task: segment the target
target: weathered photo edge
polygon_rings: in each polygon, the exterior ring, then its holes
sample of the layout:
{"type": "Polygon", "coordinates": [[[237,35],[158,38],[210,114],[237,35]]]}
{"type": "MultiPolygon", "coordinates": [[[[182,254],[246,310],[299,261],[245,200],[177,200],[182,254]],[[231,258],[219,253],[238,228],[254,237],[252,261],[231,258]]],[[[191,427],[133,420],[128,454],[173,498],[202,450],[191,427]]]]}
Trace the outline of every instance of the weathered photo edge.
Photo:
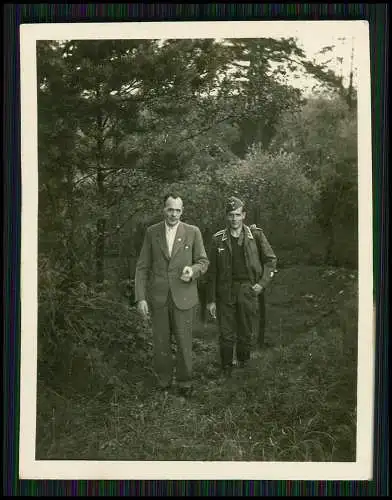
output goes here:
{"type": "MultiPolygon", "coordinates": [[[[108,38],[163,38],[165,33],[170,33],[170,38],[206,37],[208,30],[213,30],[213,36],[245,36],[242,25],[246,23],[246,37],[256,33],[263,35],[263,21],[253,22],[253,32],[246,21],[227,24],[224,20],[225,26],[218,22],[196,23],[177,23],[169,28],[168,23],[135,23],[123,23],[44,25],[20,25],[21,67],[21,144],[22,192],[21,281],[20,461],[19,470],[21,479],[218,479],[333,480],[368,480],[372,478],[375,350],[375,309],[373,275],[372,167],[369,26],[365,21],[328,21],[324,23],[339,23],[345,29],[354,31],[361,56],[358,72],[358,159],[359,218],[358,237],[359,265],[358,380],[357,461],[352,463],[274,463],[256,462],[252,463],[230,462],[149,462],[35,461],[36,392],[37,388],[37,311],[38,191],[37,104],[36,45],[37,39],[108,38]]],[[[283,23],[294,23],[299,30],[298,23],[319,23],[325,21],[277,21],[268,23],[268,30],[274,31],[277,37],[282,36],[283,23]]]]}

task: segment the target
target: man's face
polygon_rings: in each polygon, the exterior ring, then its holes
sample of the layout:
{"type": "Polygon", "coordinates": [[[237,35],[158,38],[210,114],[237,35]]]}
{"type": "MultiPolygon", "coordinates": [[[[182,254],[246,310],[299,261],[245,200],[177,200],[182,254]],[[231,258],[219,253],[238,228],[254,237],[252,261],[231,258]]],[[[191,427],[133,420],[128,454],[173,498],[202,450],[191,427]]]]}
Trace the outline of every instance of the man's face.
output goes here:
{"type": "Polygon", "coordinates": [[[227,213],[227,219],[231,228],[234,229],[238,229],[242,227],[243,221],[245,218],[246,213],[243,211],[242,207],[238,208],[238,209],[231,211],[227,213]]]}
{"type": "Polygon", "coordinates": [[[175,198],[169,197],[166,201],[164,209],[164,215],[166,223],[171,226],[176,224],[180,219],[183,210],[183,206],[181,198],[175,198]]]}

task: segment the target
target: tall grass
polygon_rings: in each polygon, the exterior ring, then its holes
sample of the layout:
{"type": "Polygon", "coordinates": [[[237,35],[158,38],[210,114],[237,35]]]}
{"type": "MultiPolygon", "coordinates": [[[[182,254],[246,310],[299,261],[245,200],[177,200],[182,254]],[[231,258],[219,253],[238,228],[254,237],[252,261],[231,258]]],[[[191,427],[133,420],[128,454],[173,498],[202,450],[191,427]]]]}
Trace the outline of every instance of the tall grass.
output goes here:
{"type": "MultiPolygon", "coordinates": [[[[319,301],[319,307],[308,307],[309,298],[303,298],[292,280],[301,276],[303,280],[311,276],[315,268],[283,271],[270,300],[269,335],[275,334],[275,348],[265,351],[255,352],[248,368],[235,370],[231,380],[221,380],[217,370],[217,333],[215,325],[200,326],[195,333],[194,356],[195,396],[188,401],[174,392],[162,393],[156,390],[150,367],[150,354],[147,329],[138,335],[147,343],[144,347],[123,343],[123,354],[112,352],[113,362],[108,362],[106,353],[100,345],[99,356],[90,354],[89,384],[73,393],[65,392],[41,378],[38,394],[38,435],[37,458],[44,459],[145,460],[207,460],[278,461],[355,461],[356,423],[356,281],[338,273],[323,276],[319,283],[309,278],[308,295],[313,294],[313,302],[319,301]],[[288,323],[285,314],[288,302],[298,322],[288,323]],[[279,289],[289,279],[291,284],[291,291],[283,295],[279,289]],[[101,371],[104,363],[107,371],[101,371]]],[[[107,335],[123,337],[114,322],[116,308],[105,311],[109,319],[94,327],[101,332],[101,337],[94,336],[97,342],[107,335]]],[[[134,312],[128,308],[119,324],[121,329],[130,327],[134,312]]],[[[87,333],[92,326],[87,321],[87,304],[83,319],[87,333]]]]}

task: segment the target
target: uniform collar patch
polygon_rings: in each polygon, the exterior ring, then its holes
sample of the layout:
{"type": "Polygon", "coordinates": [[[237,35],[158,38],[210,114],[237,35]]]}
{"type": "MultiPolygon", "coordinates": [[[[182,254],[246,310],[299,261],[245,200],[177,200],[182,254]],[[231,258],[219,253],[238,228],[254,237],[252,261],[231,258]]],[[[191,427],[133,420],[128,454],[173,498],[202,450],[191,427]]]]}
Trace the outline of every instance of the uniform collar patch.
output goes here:
{"type": "MultiPolygon", "coordinates": [[[[246,238],[253,240],[254,238],[252,233],[250,227],[244,224],[243,226],[244,230],[244,234],[248,237],[246,238]]],[[[220,241],[224,241],[228,239],[228,236],[229,232],[227,228],[222,231],[222,240],[220,241]]]]}

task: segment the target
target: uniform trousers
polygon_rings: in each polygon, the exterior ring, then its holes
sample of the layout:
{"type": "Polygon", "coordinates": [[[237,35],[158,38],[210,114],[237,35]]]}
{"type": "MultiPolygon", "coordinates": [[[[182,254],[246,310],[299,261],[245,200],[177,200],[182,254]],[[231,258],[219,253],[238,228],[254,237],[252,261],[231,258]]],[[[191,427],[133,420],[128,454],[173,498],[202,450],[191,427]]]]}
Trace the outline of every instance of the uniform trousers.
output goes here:
{"type": "Polygon", "coordinates": [[[265,337],[266,315],[265,295],[264,291],[262,291],[259,296],[259,306],[260,312],[259,310],[258,329],[258,344],[261,345],[264,343],[265,337]]]}
{"type": "Polygon", "coordinates": [[[238,361],[244,362],[250,359],[250,354],[254,340],[255,328],[258,323],[259,305],[259,297],[253,292],[251,282],[232,282],[231,291],[229,298],[225,300],[219,300],[217,306],[217,315],[219,324],[220,336],[220,354],[222,367],[232,366],[234,353],[234,346],[236,346],[236,356],[238,361]]]}
{"type": "Polygon", "coordinates": [[[169,387],[172,382],[174,365],[176,369],[176,378],[177,382],[180,387],[188,387],[191,385],[192,371],[192,328],[194,312],[192,308],[185,310],[178,309],[175,305],[170,292],[166,304],[162,307],[156,308],[152,311],[153,355],[154,368],[160,387],[169,387]],[[175,364],[174,364],[172,344],[173,339],[176,343],[176,349],[175,364]]]}

